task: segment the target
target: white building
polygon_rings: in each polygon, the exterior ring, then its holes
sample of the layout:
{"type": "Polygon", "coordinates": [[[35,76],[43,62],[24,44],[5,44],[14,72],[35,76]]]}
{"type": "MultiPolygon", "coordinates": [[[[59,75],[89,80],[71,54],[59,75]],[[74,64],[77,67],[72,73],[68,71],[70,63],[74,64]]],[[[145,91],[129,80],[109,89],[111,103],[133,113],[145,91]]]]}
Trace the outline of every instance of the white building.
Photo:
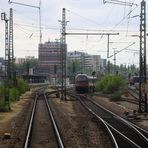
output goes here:
{"type": "Polygon", "coordinates": [[[102,60],[100,55],[90,55],[86,53],[77,51],[73,51],[75,52],[69,52],[67,53],[67,57],[69,61],[70,62],[74,62],[72,61],[76,60],[80,63],[81,69],[81,73],[88,73],[88,71],[90,75],[92,71],[96,71],[97,73],[100,72],[100,68],[103,66],[105,66],[103,62],[103,65],[101,61],[102,61],[102,60]]]}

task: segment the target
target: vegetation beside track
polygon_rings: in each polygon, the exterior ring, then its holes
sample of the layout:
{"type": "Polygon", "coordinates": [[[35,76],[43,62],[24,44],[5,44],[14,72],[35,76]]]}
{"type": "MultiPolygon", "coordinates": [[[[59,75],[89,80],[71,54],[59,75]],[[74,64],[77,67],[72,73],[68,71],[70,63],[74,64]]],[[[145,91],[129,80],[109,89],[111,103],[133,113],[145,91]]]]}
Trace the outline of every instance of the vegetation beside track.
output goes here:
{"type": "Polygon", "coordinates": [[[8,83],[6,88],[5,86],[1,84],[0,87],[0,112],[7,111],[11,108],[10,107],[11,102],[18,101],[20,98],[21,94],[25,93],[28,89],[29,91],[29,86],[27,82],[24,80],[20,78],[17,79],[17,84],[15,87],[10,80],[8,83]]]}
{"type": "Polygon", "coordinates": [[[125,82],[121,76],[119,75],[105,75],[101,80],[97,81],[96,86],[96,91],[100,92],[104,94],[109,94],[110,96],[111,101],[117,101],[121,99],[121,95],[122,95],[124,91],[125,93],[125,86],[126,86],[125,82]]]}

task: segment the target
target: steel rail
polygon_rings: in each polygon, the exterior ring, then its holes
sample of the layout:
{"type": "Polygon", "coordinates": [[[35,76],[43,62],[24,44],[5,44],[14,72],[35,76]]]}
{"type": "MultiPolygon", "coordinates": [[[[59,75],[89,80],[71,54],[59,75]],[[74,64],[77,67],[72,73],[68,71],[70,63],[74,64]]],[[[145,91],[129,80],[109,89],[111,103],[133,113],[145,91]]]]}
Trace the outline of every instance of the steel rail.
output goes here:
{"type": "Polygon", "coordinates": [[[148,138],[148,131],[147,131],[144,129],[136,125],[129,121],[127,122],[130,122],[131,126],[132,125],[140,131],[144,136],[148,138]]]}
{"type": "MultiPolygon", "coordinates": [[[[38,95],[41,95],[41,93],[36,92],[34,101],[31,114],[29,125],[28,127],[26,136],[25,141],[23,145],[24,145],[24,148],[28,148],[30,143],[31,133],[33,125],[33,120],[35,115],[35,111],[37,102],[38,95]]],[[[49,111],[49,107],[48,109],[49,104],[47,104],[47,98],[45,97],[45,93],[44,95],[45,100],[47,107],[48,111],[49,111]]],[[[53,116],[53,114],[51,118],[52,120],[52,124],[55,125],[55,120],[53,124],[53,118],[54,120],[53,116]]],[[[60,146],[60,148],[64,148],[63,145],[63,144],[59,144],[59,142],[57,143],[62,146],[60,146]]],[[[42,90],[41,89],[45,90],[44,86],[43,88],[39,88],[38,90],[42,90]]],[[[56,92],[57,91],[54,91],[50,92],[50,94],[52,94],[56,92]]],[[[61,140],[58,139],[58,141],[61,141],[61,140]]],[[[55,126],[54,129],[55,131],[55,126]]],[[[48,94],[49,96],[49,93],[48,94]]],[[[51,117],[51,114],[50,115],[51,117]]],[[[57,133],[56,134],[57,136],[57,133]]]]}
{"type": "Polygon", "coordinates": [[[131,144],[131,146],[133,146],[135,148],[142,148],[134,142],[126,136],[112,126],[108,123],[105,121],[104,122],[108,125],[106,126],[110,126],[108,127],[112,129],[110,130],[112,130],[116,133],[122,138],[125,140],[127,141],[125,142],[129,142],[127,143],[131,144]]]}
{"type": "Polygon", "coordinates": [[[55,120],[50,106],[46,96],[44,92],[44,96],[48,110],[49,113],[51,118],[52,122],[55,132],[58,142],[60,148],[65,148],[63,141],[60,134],[55,120]]]}
{"type": "Polygon", "coordinates": [[[100,117],[94,112],[89,108],[85,105],[87,104],[84,104],[82,100],[78,97],[77,98],[84,107],[93,115],[100,121],[101,121],[101,124],[102,122],[105,127],[112,141],[112,143],[114,147],[115,148],[119,148],[114,136],[109,128],[103,119],[100,117]]]}
{"type": "Polygon", "coordinates": [[[139,99],[139,93],[134,91],[134,90],[129,87],[128,88],[128,93],[132,96],[137,100],[139,99]]]}
{"type": "Polygon", "coordinates": [[[83,100],[88,102],[85,102],[89,106],[89,105],[93,105],[95,107],[95,112],[97,112],[100,113],[100,111],[103,113],[107,114],[104,117],[102,117],[106,122],[109,122],[112,125],[113,124],[114,128],[116,128],[116,129],[118,128],[118,129],[121,132],[120,130],[121,127],[121,130],[122,130],[123,134],[126,134],[126,137],[128,137],[131,138],[132,141],[138,145],[140,146],[144,146],[145,147],[146,145],[148,145],[148,139],[140,131],[130,124],[128,121],[115,114],[103,107],[104,107],[89,99],[80,98],[83,100]],[[118,123],[118,126],[117,126],[117,122],[116,119],[121,123],[118,123]],[[137,136],[136,135],[135,136],[133,135],[135,131],[135,134],[137,134],[137,136]],[[138,138],[138,141],[135,139],[136,137],[138,138]],[[141,142],[139,140],[140,137],[141,137],[141,142]],[[134,138],[134,142],[132,138],[134,138]],[[129,135],[128,135],[128,132],[129,132],[129,135]],[[129,137],[129,136],[132,136],[132,137],[129,137]],[[127,129],[125,130],[126,127],[127,129]],[[129,130],[131,130],[131,132],[129,130]],[[134,131],[132,132],[132,130],[134,131]],[[90,104],[90,103],[92,103],[90,104]],[[110,115],[108,116],[108,115],[110,115]],[[111,116],[109,117],[109,116],[111,116]],[[121,126],[119,127],[119,126],[121,126]],[[130,133],[132,133],[130,134],[130,133]],[[88,103],[89,103],[89,104],[88,103]],[[98,107],[99,107],[99,108],[98,107]],[[98,108],[98,109],[97,108],[98,108]],[[99,110],[98,110],[99,109],[99,110]],[[100,109],[101,109],[101,110],[100,109]],[[100,111],[99,110],[100,110],[100,111]],[[102,110],[102,111],[101,110],[102,110]],[[99,112],[98,111],[99,111],[99,112]],[[111,122],[111,123],[110,122],[111,122]],[[115,125],[116,124],[116,125],[115,125]],[[115,127],[116,126],[116,127],[115,127]],[[124,127],[125,126],[125,127],[124,127]],[[123,127],[124,127],[124,128],[123,127]],[[136,137],[135,137],[136,136],[136,137]],[[138,143],[137,143],[138,142],[138,143]]]}
{"type": "Polygon", "coordinates": [[[117,134],[123,139],[127,141],[126,142],[130,144],[133,148],[141,148],[141,147],[131,140],[126,136],[124,135],[119,131],[112,126],[104,120],[93,111],[92,112],[92,108],[91,110],[80,98],[78,99],[85,108],[98,119],[102,121],[105,125],[111,134],[111,139],[113,136],[113,142],[115,142],[115,143],[114,147],[118,148],[119,147],[117,143],[116,139],[113,134],[111,130],[112,130],[117,134]]]}
{"type": "Polygon", "coordinates": [[[114,113],[110,111],[104,107],[97,103],[89,99],[89,101],[93,103],[97,106],[101,108],[107,112],[111,114],[115,117],[119,119],[128,125],[128,126],[133,128],[133,130],[134,128],[136,132],[137,130],[137,134],[138,133],[142,136],[146,143],[147,142],[148,144],[148,138],[146,138],[139,130],[138,131],[136,127],[135,129],[135,126],[132,125],[131,122],[128,121],[114,113]]]}
{"type": "Polygon", "coordinates": [[[37,99],[37,95],[35,95],[35,98],[32,111],[30,121],[27,132],[26,139],[24,146],[24,148],[28,148],[28,146],[30,142],[29,139],[30,141],[32,127],[33,123],[33,120],[35,112],[36,105],[37,99]]]}

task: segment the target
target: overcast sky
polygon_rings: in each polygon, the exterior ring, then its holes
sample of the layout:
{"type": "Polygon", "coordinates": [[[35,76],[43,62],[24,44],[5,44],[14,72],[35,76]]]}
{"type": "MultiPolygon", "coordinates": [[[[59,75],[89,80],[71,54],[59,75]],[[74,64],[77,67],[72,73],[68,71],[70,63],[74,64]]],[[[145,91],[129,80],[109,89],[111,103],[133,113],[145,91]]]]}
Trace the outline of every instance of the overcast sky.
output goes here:
{"type": "MultiPolygon", "coordinates": [[[[131,6],[111,4],[112,3],[103,3],[103,0],[41,0],[42,39],[43,43],[49,40],[54,41],[60,38],[60,23],[57,21],[62,19],[62,8],[66,8],[66,20],[70,22],[68,22],[66,28],[67,32],[74,32],[115,33],[119,33],[119,35],[110,36],[110,51],[109,55],[111,56],[116,52],[130,45],[134,42],[136,43],[127,49],[130,50],[124,50],[116,55],[116,63],[129,65],[134,64],[138,65],[139,61],[139,52],[134,51],[139,49],[139,37],[131,37],[131,35],[139,35],[139,30],[140,20],[139,16],[140,12],[140,2],[143,0],[121,0],[125,2],[135,3],[131,6]]],[[[14,47],[15,57],[19,57],[32,56],[38,57],[39,30],[39,9],[15,4],[9,4],[7,0],[0,0],[0,12],[6,12],[9,18],[9,9],[13,7],[14,21],[14,47]]],[[[75,51],[73,50],[82,51],[91,54],[101,55],[102,59],[107,57],[107,36],[84,36],[67,36],[66,41],[68,45],[68,51],[75,51]]],[[[4,21],[0,21],[0,57],[4,56],[4,40],[5,42],[4,33],[4,21]]],[[[39,6],[39,0],[11,0],[12,2],[16,2],[35,6],[39,6]]],[[[110,59],[113,64],[113,57],[110,59]]]]}

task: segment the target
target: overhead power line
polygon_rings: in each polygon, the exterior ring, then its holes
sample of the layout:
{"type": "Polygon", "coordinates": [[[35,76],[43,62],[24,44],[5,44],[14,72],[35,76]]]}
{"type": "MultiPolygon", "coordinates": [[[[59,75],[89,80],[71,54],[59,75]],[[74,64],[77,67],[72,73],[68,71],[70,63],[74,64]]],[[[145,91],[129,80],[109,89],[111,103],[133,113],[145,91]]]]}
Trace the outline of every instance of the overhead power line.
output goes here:
{"type": "Polygon", "coordinates": [[[67,9],[65,9],[66,11],[71,13],[77,16],[79,16],[79,17],[84,19],[85,20],[100,26],[102,24],[100,24],[92,19],[88,18],[85,17],[77,13],[67,9]]]}
{"type": "Polygon", "coordinates": [[[110,58],[124,50],[128,50],[126,49],[135,44],[135,43],[134,41],[133,43],[124,48],[120,50],[114,54],[108,57],[109,58],[110,58]]]}
{"type": "Polygon", "coordinates": [[[103,0],[104,5],[106,3],[110,3],[120,5],[132,6],[135,5],[137,6],[137,4],[129,2],[124,1],[126,2],[118,0],[103,0]]]}
{"type": "MultiPolygon", "coordinates": [[[[105,29],[107,30],[95,29],[80,28],[73,28],[75,27],[71,28],[68,28],[67,26],[68,30],[74,31],[72,30],[76,31],[74,30],[81,31],[87,31],[102,32],[125,32],[127,31],[122,29],[121,31],[120,29],[114,30],[109,30],[105,29]]],[[[36,25],[38,24],[33,24],[19,23],[14,23],[14,25],[17,25],[26,27],[33,28],[32,32],[34,29],[36,29],[40,28],[36,25]]],[[[59,32],[59,27],[57,26],[50,26],[46,24],[42,24],[42,30],[58,30],[59,32]]],[[[128,32],[137,32],[137,30],[131,30],[128,32]]],[[[31,31],[30,29],[29,31],[31,31]]]]}
{"type": "Polygon", "coordinates": [[[129,18],[127,17],[131,15],[130,14],[139,6],[135,5],[137,6],[131,10],[130,11],[127,15],[120,20],[119,23],[118,23],[114,26],[112,30],[113,30],[118,26],[127,18],[129,18]]]}
{"type": "Polygon", "coordinates": [[[119,33],[65,33],[65,35],[119,35],[119,33]]]}
{"type": "Polygon", "coordinates": [[[20,3],[12,1],[9,0],[8,3],[11,4],[15,4],[29,7],[36,8],[39,10],[39,21],[40,35],[40,44],[42,42],[42,38],[41,25],[41,0],[39,2],[39,6],[30,5],[28,4],[20,3]]]}

